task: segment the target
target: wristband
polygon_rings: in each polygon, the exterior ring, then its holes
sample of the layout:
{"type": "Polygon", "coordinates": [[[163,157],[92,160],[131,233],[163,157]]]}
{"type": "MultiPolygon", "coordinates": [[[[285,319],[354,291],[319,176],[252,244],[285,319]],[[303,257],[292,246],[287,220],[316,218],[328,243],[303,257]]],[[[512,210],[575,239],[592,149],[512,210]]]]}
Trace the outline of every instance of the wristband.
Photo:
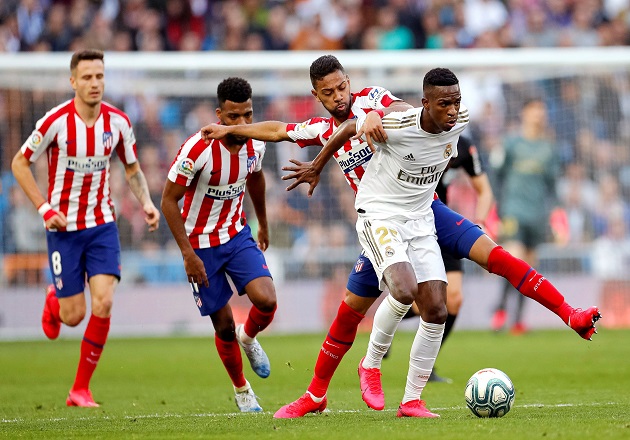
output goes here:
{"type": "Polygon", "coordinates": [[[51,205],[47,202],[44,202],[38,209],[38,213],[43,217],[44,221],[46,221],[55,215],[57,215],[56,211],[52,209],[51,205]]]}
{"type": "Polygon", "coordinates": [[[377,109],[375,109],[370,112],[374,112],[376,113],[380,116],[381,120],[384,116],[384,114],[383,110],[377,109]]]}

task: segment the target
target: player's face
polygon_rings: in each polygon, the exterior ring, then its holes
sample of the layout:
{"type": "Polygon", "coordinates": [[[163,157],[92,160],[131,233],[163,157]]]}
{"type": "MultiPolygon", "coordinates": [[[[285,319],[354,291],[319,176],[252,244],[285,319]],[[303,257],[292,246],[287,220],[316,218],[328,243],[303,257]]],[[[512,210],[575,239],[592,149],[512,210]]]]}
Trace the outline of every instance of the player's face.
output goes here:
{"type": "Polygon", "coordinates": [[[89,106],[96,106],[101,102],[104,90],[104,64],[102,60],[97,59],[95,60],[85,60],[79,61],[78,65],[72,72],[70,80],[72,87],[75,91],[75,96],[84,103],[89,106]]]}
{"type": "MultiPolygon", "coordinates": [[[[223,125],[229,126],[234,125],[238,125],[251,124],[253,119],[253,111],[252,100],[248,99],[247,101],[240,103],[227,100],[220,106],[222,107],[216,109],[217,116],[223,125]]],[[[247,142],[248,138],[230,134],[226,136],[227,143],[237,145],[241,145],[247,142]]]]}
{"type": "Polygon", "coordinates": [[[546,105],[541,101],[532,101],[523,108],[522,115],[523,124],[529,127],[536,127],[542,129],[546,126],[547,118],[547,112],[546,105]]]}
{"type": "Polygon", "coordinates": [[[323,79],[316,82],[315,87],[311,92],[316,98],[338,122],[342,122],[348,119],[351,107],[351,98],[350,81],[347,75],[338,70],[324,77],[323,79]]]}
{"type": "Polygon", "coordinates": [[[440,133],[444,131],[449,131],[456,125],[461,102],[461,95],[459,85],[453,85],[451,86],[436,86],[428,88],[425,92],[425,96],[422,98],[422,102],[424,110],[422,114],[421,124],[423,129],[430,133],[440,133]]]}

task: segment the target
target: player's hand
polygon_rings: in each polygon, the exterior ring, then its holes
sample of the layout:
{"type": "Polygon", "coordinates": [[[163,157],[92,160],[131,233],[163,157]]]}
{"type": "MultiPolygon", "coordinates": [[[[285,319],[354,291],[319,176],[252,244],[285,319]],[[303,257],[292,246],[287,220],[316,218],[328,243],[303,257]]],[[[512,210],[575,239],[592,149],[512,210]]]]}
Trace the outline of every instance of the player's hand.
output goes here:
{"type": "Polygon", "coordinates": [[[145,214],[145,221],[149,227],[149,232],[153,232],[159,228],[160,212],[152,203],[143,207],[145,214]]]}
{"type": "Polygon", "coordinates": [[[383,143],[387,140],[387,135],[383,127],[380,115],[376,112],[372,111],[367,114],[364,123],[357,132],[355,136],[351,137],[353,141],[365,137],[366,141],[373,152],[377,150],[373,144],[374,142],[383,143]]]}
{"type": "Polygon", "coordinates": [[[228,134],[228,130],[227,126],[213,123],[200,128],[202,138],[206,144],[209,144],[212,139],[222,139],[228,134]]]}
{"type": "Polygon", "coordinates": [[[295,181],[285,189],[288,191],[292,190],[302,183],[309,183],[309,189],[307,193],[308,197],[311,197],[315,188],[318,184],[320,179],[320,172],[315,169],[312,165],[312,162],[301,162],[294,159],[290,159],[290,162],[296,166],[286,166],[282,167],[282,171],[289,171],[293,173],[282,176],[282,180],[286,180],[295,179],[295,181]]]}
{"type": "Polygon", "coordinates": [[[60,212],[54,211],[53,215],[45,221],[45,225],[48,230],[57,230],[61,228],[65,228],[67,225],[67,219],[64,214],[60,212]]]}
{"type": "Polygon", "coordinates": [[[183,256],[184,260],[184,266],[187,276],[189,282],[193,287],[194,290],[196,285],[198,294],[198,286],[202,285],[209,288],[209,283],[206,272],[205,267],[202,260],[193,252],[183,256]]]}
{"type": "Polygon", "coordinates": [[[257,236],[258,239],[257,243],[260,250],[264,252],[269,246],[270,241],[269,238],[269,232],[267,227],[262,227],[259,225],[257,236]]]}

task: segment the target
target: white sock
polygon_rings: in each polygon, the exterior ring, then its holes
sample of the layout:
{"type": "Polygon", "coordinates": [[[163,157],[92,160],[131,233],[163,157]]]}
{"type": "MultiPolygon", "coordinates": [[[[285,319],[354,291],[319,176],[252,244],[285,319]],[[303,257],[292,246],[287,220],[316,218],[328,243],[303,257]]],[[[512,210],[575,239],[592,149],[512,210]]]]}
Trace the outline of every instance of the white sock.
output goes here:
{"type": "Polygon", "coordinates": [[[324,400],[325,394],[324,397],[317,397],[310,392],[311,391],[307,391],[307,392],[311,398],[315,403],[320,403],[324,400]]]}
{"type": "Polygon", "coordinates": [[[445,326],[445,324],[426,323],[420,317],[420,324],[412,345],[407,379],[404,396],[402,402],[403,404],[413,400],[419,400],[422,392],[427,382],[439,351],[445,326]]]}
{"type": "Polygon", "coordinates": [[[250,389],[251,389],[251,387],[250,383],[246,380],[246,384],[242,387],[238,387],[238,389],[235,385],[234,388],[235,392],[239,393],[244,392],[250,389]]]}
{"type": "Polygon", "coordinates": [[[377,309],[375,314],[367,352],[363,364],[363,368],[381,368],[381,363],[384,356],[390,346],[397,328],[400,322],[411,306],[402,303],[393,298],[390,293],[382,302],[377,309]]]}
{"type": "Polygon", "coordinates": [[[241,342],[245,343],[246,344],[251,344],[255,341],[255,337],[253,338],[246,334],[246,333],[244,329],[244,325],[242,325],[237,328],[237,330],[240,330],[238,336],[241,342]]]}

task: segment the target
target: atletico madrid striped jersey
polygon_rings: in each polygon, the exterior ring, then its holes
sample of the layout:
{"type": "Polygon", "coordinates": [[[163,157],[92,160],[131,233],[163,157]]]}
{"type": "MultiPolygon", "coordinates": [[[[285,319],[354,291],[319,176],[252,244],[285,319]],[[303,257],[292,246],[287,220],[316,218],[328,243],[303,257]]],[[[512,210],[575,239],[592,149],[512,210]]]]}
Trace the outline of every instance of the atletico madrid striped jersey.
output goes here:
{"type": "Polygon", "coordinates": [[[236,154],[232,154],[219,140],[213,140],[207,146],[201,137],[201,132],[197,132],[183,144],[171,166],[168,175],[170,181],[188,187],[184,197],[182,216],[190,243],[194,249],[213,247],[226,243],[240,231],[246,224],[243,202],[247,180],[251,173],[261,171],[266,146],[264,142],[249,139],[236,154]]]}
{"type": "Polygon", "coordinates": [[[36,128],[21,148],[21,152],[29,161],[34,162],[46,151],[48,160],[48,188],[47,199],[53,209],[64,214],[68,222],[67,227],[58,229],[64,231],[82,230],[115,221],[115,217],[113,203],[110,196],[109,178],[110,174],[110,162],[114,149],[124,164],[131,164],[137,161],[136,142],[130,121],[125,113],[105,102],[101,102],[101,113],[93,126],[88,127],[77,113],[72,99],[55,107],[36,123],[36,128]]]}
{"type": "MultiPolygon", "coordinates": [[[[349,184],[356,193],[360,181],[373,154],[366,142],[362,140],[350,140],[335,153],[334,157],[342,170],[349,184]]],[[[288,136],[301,147],[312,145],[324,146],[337,127],[332,117],[315,117],[300,124],[290,123],[286,128],[288,136]]],[[[388,107],[395,101],[400,101],[389,90],[379,87],[373,86],[365,88],[358,93],[351,96],[351,109],[349,118],[360,117],[375,109],[383,109],[388,107]]]]}

